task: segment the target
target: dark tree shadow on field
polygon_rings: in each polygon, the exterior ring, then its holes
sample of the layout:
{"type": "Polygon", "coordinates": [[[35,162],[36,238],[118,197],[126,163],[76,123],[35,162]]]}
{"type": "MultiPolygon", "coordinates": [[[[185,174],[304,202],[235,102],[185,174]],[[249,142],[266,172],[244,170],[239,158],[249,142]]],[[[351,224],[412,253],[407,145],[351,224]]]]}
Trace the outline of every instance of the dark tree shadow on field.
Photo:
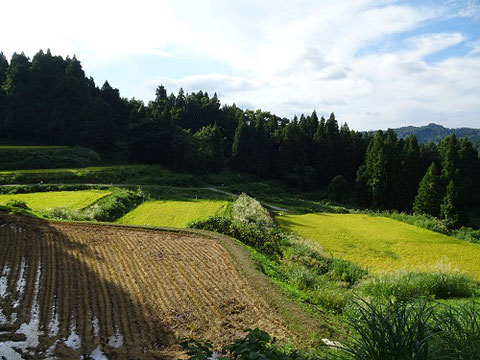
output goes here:
{"type": "MultiPolygon", "coordinates": [[[[0,325],[0,330],[7,330],[14,334],[21,324],[31,321],[32,307],[35,303],[35,283],[40,270],[38,291],[40,343],[36,348],[31,350],[31,356],[41,359],[45,356],[48,348],[56,343],[53,355],[63,358],[78,358],[82,355],[88,356],[99,346],[108,358],[131,359],[168,358],[164,350],[177,340],[170,329],[149,304],[127,291],[117,282],[111,281],[110,276],[115,277],[115,270],[101,267],[106,263],[105,252],[99,252],[92,244],[101,241],[103,229],[99,226],[88,227],[84,224],[70,224],[52,223],[38,219],[0,213],[0,261],[5,260],[4,264],[0,263],[0,272],[5,264],[10,265],[9,290],[15,294],[16,282],[14,276],[19,272],[18,260],[25,258],[26,287],[20,302],[17,321],[12,325],[0,325]],[[73,349],[64,343],[72,334],[72,328],[79,336],[81,341],[78,349],[73,349]],[[81,243],[73,238],[74,231],[80,231],[92,238],[88,244],[81,243]],[[56,317],[58,321],[58,334],[49,334],[56,317]],[[123,341],[123,346],[115,347],[123,341]],[[3,257],[1,251],[5,252],[3,257]]],[[[8,308],[3,300],[4,310],[13,313],[13,307],[8,308]]]]}

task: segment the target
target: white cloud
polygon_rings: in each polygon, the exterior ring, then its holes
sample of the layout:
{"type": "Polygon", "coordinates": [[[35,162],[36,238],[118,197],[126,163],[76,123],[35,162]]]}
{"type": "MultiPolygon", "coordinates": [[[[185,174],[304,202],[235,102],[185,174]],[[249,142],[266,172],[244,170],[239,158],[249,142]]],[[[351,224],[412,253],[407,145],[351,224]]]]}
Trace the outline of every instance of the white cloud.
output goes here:
{"type": "MultiPolygon", "coordinates": [[[[178,58],[194,62],[198,59],[225,64],[230,72],[215,71],[188,76],[173,77],[167,69],[161,69],[133,91],[137,98],[152,99],[156,85],[163,83],[170,92],[182,87],[187,91],[205,90],[212,94],[216,91],[223,103],[236,103],[272,111],[285,117],[315,109],[324,114],[334,111],[341,121],[347,121],[353,128],[366,129],[453,118],[460,124],[473,124],[474,113],[478,115],[480,90],[474,79],[478,79],[480,74],[478,43],[472,42],[463,34],[457,31],[422,34],[418,29],[423,25],[449,15],[450,6],[414,6],[391,0],[366,0],[228,1],[205,0],[201,1],[97,1],[87,0],[79,3],[56,0],[37,1],[9,2],[2,5],[2,12],[12,16],[4,16],[0,25],[0,45],[8,56],[14,51],[23,51],[31,55],[41,48],[64,55],[76,53],[88,71],[134,55],[148,54],[178,58]],[[463,42],[471,45],[470,55],[431,63],[425,60],[427,56],[463,42]],[[408,32],[412,34],[408,40],[399,43],[394,36],[408,32]],[[15,14],[23,14],[21,24],[15,14]]],[[[457,15],[474,18],[478,4],[470,1],[458,9],[457,15]]]]}

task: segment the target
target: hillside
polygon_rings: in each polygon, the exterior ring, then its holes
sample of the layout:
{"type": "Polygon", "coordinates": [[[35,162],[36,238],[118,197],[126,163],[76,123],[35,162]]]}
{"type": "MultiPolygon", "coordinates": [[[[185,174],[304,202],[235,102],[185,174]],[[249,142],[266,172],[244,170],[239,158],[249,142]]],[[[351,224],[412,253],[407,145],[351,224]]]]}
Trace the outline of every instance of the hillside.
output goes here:
{"type": "Polygon", "coordinates": [[[468,137],[475,145],[480,150],[480,129],[468,128],[459,128],[453,129],[444,127],[441,125],[431,123],[426,126],[417,127],[413,126],[409,126],[393,129],[400,138],[405,138],[411,135],[415,135],[420,143],[427,143],[430,141],[437,142],[446,137],[453,134],[460,138],[468,137]]]}

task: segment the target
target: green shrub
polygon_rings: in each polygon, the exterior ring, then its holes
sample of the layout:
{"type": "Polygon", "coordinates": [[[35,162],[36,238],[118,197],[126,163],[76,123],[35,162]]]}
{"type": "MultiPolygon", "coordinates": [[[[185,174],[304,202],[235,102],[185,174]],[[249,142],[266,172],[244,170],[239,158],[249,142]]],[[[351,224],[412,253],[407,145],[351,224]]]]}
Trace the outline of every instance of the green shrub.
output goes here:
{"type": "Polygon", "coordinates": [[[45,217],[49,218],[66,220],[77,221],[90,221],[94,219],[88,214],[81,210],[77,210],[69,208],[59,207],[55,208],[51,209],[42,213],[45,217]]]}
{"type": "Polygon", "coordinates": [[[459,297],[472,297],[478,292],[478,285],[473,279],[466,275],[458,272],[435,272],[431,273],[421,272],[400,272],[391,275],[379,276],[373,277],[365,281],[361,286],[361,291],[366,295],[377,297],[393,297],[399,299],[406,299],[421,296],[429,296],[441,299],[445,299],[459,297]]]}
{"type": "Polygon", "coordinates": [[[350,285],[354,285],[356,283],[367,274],[367,271],[356,265],[346,260],[342,259],[335,258],[331,258],[332,266],[332,277],[342,281],[348,282],[350,285]]]}
{"type": "Polygon", "coordinates": [[[6,204],[7,207],[12,207],[22,209],[29,210],[29,208],[26,202],[24,201],[12,199],[13,200],[9,200],[6,204]]]}
{"type": "Polygon", "coordinates": [[[137,206],[144,201],[144,194],[140,189],[136,191],[126,190],[118,191],[94,204],[93,206],[86,210],[86,213],[90,215],[92,219],[99,221],[115,221],[137,206]]]}
{"type": "Polygon", "coordinates": [[[283,232],[279,229],[266,229],[257,227],[255,224],[244,224],[222,217],[216,216],[194,221],[187,224],[187,228],[207,230],[217,232],[237,239],[245,244],[256,248],[269,255],[277,256],[281,256],[282,253],[280,247],[281,243],[283,240],[283,232]]]}
{"type": "Polygon", "coordinates": [[[140,204],[144,199],[144,194],[140,189],[136,191],[128,190],[117,190],[111,195],[101,199],[96,203],[85,209],[81,210],[76,210],[60,207],[45,211],[42,213],[45,217],[59,219],[77,221],[93,221],[91,220],[112,222],[119,218],[140,204]]]}
{"type": "Polygon", "coordinates": [[[327,189],[327,193],[328,197],[335,201],[340,202],[345,202],[349,200],[351,195],[351,187],[349,183],[345,179],[342,175],[336,175],[331,181],[327,189]]]}
{"type": "Polygon", "coordinates": [[[310,249],[310,248],[298,245],[296,245],[293,251],[289,252],[288,257],[285,259],[291,262],[301,264],[306,267],[315,271],[316,275],[318,276],[326,274],[332,279],[346,282],[350,285],[354,285],[367,274],[367,271],[352,263],[346,260],[328,257],[310,249]]]}
{"type": "Polygon", "coordinates": [[[231,359],[240,360],[287,360],[297,358],[295,352],[290,356],[278,349],[269,334],[257,328],[253,330],[247,329],[248,334],[244,337],[236,340],[232,343],[225,346],[222,350],[223,355],[219,356],[219,354],[214,355],[213,347],[210,343],[193,340],[186,340],[181,342],[180,345],[187,355],[189,360],[205,360],[215,358],[221,360],[227,360],[231,359]]]}
{"type": "Polygon", "coordinates": [[[99,154],[92,150],[79,147],[26,147],[0,147],[0,170],[36,169],[45,169],[62,168],[66,167],[71,168],[85,167],[94,165],[99,163],[100,159],[99,154]]]}

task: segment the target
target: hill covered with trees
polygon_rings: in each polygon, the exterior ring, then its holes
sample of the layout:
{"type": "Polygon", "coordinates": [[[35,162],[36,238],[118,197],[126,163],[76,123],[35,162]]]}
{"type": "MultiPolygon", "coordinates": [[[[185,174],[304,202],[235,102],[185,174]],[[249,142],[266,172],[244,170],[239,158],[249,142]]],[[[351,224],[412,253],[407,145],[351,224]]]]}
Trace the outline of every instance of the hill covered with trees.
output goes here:
{"type": "Polygon", "coordinates": [[[207,92],[185,93],[181,88],[177,95],[170,93],[161,85],[156,89],[155,99],[147,104],[139,100],[122,98],[118,89],[112,88],[107,81],[99,88],[92,78],[86,77],[80,62],[74,57],[63,58],[41,50],[31,60],[23,54],[14,54],[10,62],[0,53],[0,138],[2,142],[18,144],[77,145],[91,148],[105,154],[118,154],[126,160],[143,163],[160,164],[172,169],[194,173],[219,171],[226,168],[236,171],[250,173],[266,179],[278,179],[293,187],[304,189],[329,186],[333,192],[340,191],[367,207],[425,213],[444,218],[454,227],[466,223],[469,213],[479,208],[480,199],[475,187],[480,181],[480,161],[477,150],[468,139],[459,139],[454,133],[436,144],[419,142],[416,136],[392,130],[370,134],[353,131],[345,124],[339,124],[333,113],[327,118],[319,117],[316,112],[291,119],[279,117],[267,111],[241,109],[235,105],[221,105],[217,95],[210,96],[207,92]]]}
{"type": "Polygon", "coordinates": [[[480,147],[480,129],[468,128],[456,128],[454,129],[445,127],[431,122],[429,125],[417,127],[413,126],[409,126],[393,129],[400,138],[406,138],[411,135],[415,135],[420,143],[427,143],[432,141],[437,143],[449,135],[454,134],[459,138],[463,138],[468,137],[471,142],[474,143],[478,150],[480,147]]]}

